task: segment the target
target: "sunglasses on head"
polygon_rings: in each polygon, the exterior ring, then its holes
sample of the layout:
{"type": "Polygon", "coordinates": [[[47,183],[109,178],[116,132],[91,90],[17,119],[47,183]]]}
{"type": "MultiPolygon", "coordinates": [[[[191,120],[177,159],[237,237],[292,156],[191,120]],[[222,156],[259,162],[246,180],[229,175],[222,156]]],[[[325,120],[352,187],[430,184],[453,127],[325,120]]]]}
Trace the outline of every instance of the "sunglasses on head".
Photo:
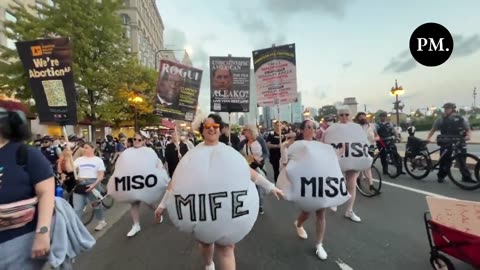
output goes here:
{"type": "Polygon", "coordinates": [[[135,138],[132,140],[135,141],[142,142],[144,140],[140,138],[141,139],[135,138]]]}
{"type": "Polygon", "coordinates": [[[220,126],[220,124],[216,123],[206,123],[205,125],[204,123],[204,128],[207,129],[209,129],[213,127],[214,129],[218,129],[220,126]]]}
{"type": "Polygon", "coordinates": [[[348,117],[350,115],[348,114],[339,114],[339,116],[343,117],[344,116],[348,117]]]}

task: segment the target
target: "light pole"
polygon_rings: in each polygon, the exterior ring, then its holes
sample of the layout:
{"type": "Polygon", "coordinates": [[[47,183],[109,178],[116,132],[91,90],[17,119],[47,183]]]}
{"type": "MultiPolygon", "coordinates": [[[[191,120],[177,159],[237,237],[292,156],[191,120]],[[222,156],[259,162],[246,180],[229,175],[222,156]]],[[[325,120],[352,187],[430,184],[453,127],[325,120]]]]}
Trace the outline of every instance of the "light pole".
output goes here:
{"type": "Polygon", "coordinates": [[[163,49],[156,51],[154,56],[155,60],[155,69],[158,70],[156,69],[160,70],[157,64],[158,64],[158,55],[163,52],[169,52],[182,51],[186,53],[187,53],[187,50],[185,49],[163,49]]]}
{"type": "Polygon", "coordinates": [[[309,118],[310,114],[310,110],[309,112],[306,108],[303,114],[304,116],[304,120],[310,119],[309,118]]]}
{"type": "Polygon", "coordinates": [[[477,87],[474,87],[473,92],[473,108],[476,108],[476,103],[477,87]]]}
{"type": "Polygon", "coordinates": [[[391,94],[392,95],[396,97],[395,105],[396,109],[396,118],[397,126],[400,126],[399,113],[399,108],[400,102],[398,98],[398,96],[404,94],[404,90],[402,86],[398,86],[397,81],[395,78],[395,86],[391,88],[390,92],[391,94]]]}
{"type": "Polygon", "coordinates": [[[134,128],[135,132],[139,133],[138,121],[138,117],[137,104],[143,102],[143,98],[139,96],[136,96],[132,98],[128,98],[130,99],[128,100],[134,104],[134,128]]]}

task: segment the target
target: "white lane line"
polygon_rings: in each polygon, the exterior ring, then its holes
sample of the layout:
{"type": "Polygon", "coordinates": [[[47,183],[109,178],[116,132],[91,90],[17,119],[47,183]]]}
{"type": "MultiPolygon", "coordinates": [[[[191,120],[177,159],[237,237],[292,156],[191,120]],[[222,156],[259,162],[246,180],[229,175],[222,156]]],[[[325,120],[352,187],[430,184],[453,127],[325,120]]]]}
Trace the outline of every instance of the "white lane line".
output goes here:
{"type": "Polygon", "coordinates": [[[338,259],[334,262],[336,262],[341,270],[353,270],[353,268],[348,265],[341,260],[342,259],[338,259]]]}
{"type": "Polygon", "coordinates": [[[406,190],[421,194],[428,196],[431,196],[439,198],[451,198],[446,196],[418,189],[413,188],[406,186],[401,185],[382,180],[382,184],[385,184],[390,186],[395,187],[406,190]]]}

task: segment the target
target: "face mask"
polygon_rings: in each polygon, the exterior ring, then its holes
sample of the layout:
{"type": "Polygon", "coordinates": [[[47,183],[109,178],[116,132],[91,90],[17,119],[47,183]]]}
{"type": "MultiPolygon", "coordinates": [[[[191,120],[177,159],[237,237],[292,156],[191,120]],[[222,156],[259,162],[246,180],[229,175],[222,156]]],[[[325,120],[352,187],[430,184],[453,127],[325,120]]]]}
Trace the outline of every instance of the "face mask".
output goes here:
{"type": "Polygon", "coordinates": [[[75,147],[75,143],[71,142],[69,142],[68,145],[69,148],[72,149],[75,147]]]}
{"type": "Polygon", "coordinates": [[[335,123],[332,121],[328,121],[327,124],[329,126],[333,125],[335,123]]]}

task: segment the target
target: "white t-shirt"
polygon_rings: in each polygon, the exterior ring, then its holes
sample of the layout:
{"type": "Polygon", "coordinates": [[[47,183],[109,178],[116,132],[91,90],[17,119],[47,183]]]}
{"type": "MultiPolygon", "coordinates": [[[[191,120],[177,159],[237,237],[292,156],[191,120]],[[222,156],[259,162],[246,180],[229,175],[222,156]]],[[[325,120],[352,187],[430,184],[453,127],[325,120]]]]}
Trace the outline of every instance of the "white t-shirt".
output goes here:
{"type": "Polygon", "coordinates": [[[250,146],[247,141],[243,149],[242,154],[246,156],[249,155],[253,155],[257,160],[261,160],[262,158],[262,148],[260,144],[256,139],[250,146]]]}
{"type": "Polygon", "coordinates": [[[74,161],[74,166],[79,169],[78,176],[78,178],[85,178],[90,179],[94,178],[96,179],[99,171],[105,171],[105,167],[104,163],[102,159],[96,156],[92,157],[87,157],[83,156],[78,158],[74,161]]]}

